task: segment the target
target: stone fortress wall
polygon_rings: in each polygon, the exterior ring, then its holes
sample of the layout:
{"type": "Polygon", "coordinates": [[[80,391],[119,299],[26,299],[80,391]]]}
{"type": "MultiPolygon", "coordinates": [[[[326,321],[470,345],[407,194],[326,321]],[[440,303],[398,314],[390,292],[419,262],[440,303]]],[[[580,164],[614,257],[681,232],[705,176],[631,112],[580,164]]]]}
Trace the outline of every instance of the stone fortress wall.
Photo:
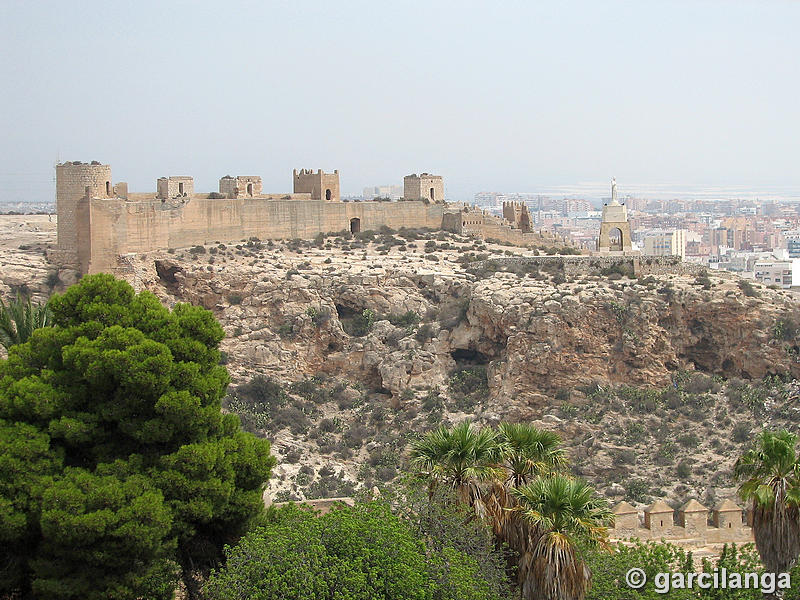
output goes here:
{"type": "Polygon", "coordinates": [[[464,235],[473,235],[488,240],[495,240],[499,242],[519,246],[572,246],[571,242],[564,236],[544,231],[533,231],[531,218],[525,203],[507,202],[503,204],[503,218],[489,214],[475,206],[464,206],[459,212],[448,214],[442,226],[445,230],[464,235]]]}
{"type": "MultiPolygon", "coordinates": [[[[689,501],[675,511],[662,500],[657,500],[641,512],[623,500],[612,508],[615,518],[615,524],[609,530],[609,536],[612,542],[623,542],[633,538],[643,540],[664,541],[693,550],[704,549],[707,554],[715,554],[720,550],[722,545],[734,543],[740,545],[754,542],[752,529],[744,523],[745,512],[731,500],[724,500],[710,510],[695,500],[689,501]]],[[[348,497],[304,501],[316,510],[326,514],[336,502],[352,506],[355,499],[348,497]]],[[[274,504],[278,507],[289,503],[284,502],[274,504]]]]}
{"type": "Polygon", "coordinates": [[[119,257],[127,254],[221,242],[234,242],[255,237],[262,239],[312,239],[318,235],[347,230],[354,232],[380,229],[383,225],[397,230],[402,227],[441,229],[447,205],[430,201],[426,198],[396,202],[341,202],[338,174],[304,169],[293,173],[293,194],[263,194],[260,176],[225,176],[219,182],[219,192],[195,193],[192,177],[163,177],[158,180],[156,194],[130,194],[125,183],[112,185],[110,165],[66,162],[57,166],[57,209],[59,218],[57,250],[51,255],[55,262],[72,267],[83,273],[113,271],[118,265],[119,257]]]}
{"type": "MultiPolygon", "coordinates": [[[[575,255],[559,256],[540,256],[493,257],[486,260],[470,263],[477,268],[488,262],[501,266],[514,267],[524,267],[528,265],[537,265],[545,268],[550,265],[556,264],[562,266],[565,277],[578,277],[596,274],[600,271],[618,266],[627,269],[631,269],[635,275],[640,276],[670,274],[688,276],[697,276],[706,272],[705,267],[699,264],[684,262],[680,256],[670,256],[648,257],[618,255],[604,256],[579,256],[575,255]]],[[[543,240],[550,239],[544,234],[535,233],[543,240]]],[[[727,276],[726,272],[714,272],[718,276],[727,276]]]]}
{"type": "MultiPolygon", "coordinates": [[[[58,246],[50,255],[53,262],[86,273],[113,271],[119,266],[120,257],[128,254],[206,244],[236,242],[254,237],[261,239],[312,239],[318,235],[346,231],[353,233],[382,228],[431,228],[524,247],[573,247],[568,238],[543,231],[533,231],[531,217],[524,203],[504,203],[502,218],[472,206],[444,202],[443,177],[427,173],[407,175],[404,179],[404,200],[397,202],[341,202],[339,171],[328,172],[303,169],[293,171],[293,194],[264,194],[260,176],[224,176],[219,180],[219,192],[195,193],[193,178],[186,175],[158,178],[155,193],[129,193],[127,183],[112,184],[110,165],[95,163],[66,162],[57,166],[58,246]]],[[[687,263],[640,265],[638,258],[633,258],[635,272],[674,272],[689,269],[687,263]]],[[[586,272],[597,266],[583,261],[601,259],[585,257],[563,257],[565,274],[586,272]]]]}
{"type": "Polygon", "coordinates": [[[752,529],[744,523],[744,513],[741,507],[728,499],[717,504],[711,511],[695,500],[690,500],[677,510],[677,518],[674,510],[661,500],[657,500],[641,512],[626,502],[621,502],[614,506],[612,510],[615,516],[615,524],[609,531],[611,539],[619,541],[634,538],[644,540],[665,541],[690,548],[706,548],[713,553],[726,543],[746,544],[754,541],[752,529]]]}

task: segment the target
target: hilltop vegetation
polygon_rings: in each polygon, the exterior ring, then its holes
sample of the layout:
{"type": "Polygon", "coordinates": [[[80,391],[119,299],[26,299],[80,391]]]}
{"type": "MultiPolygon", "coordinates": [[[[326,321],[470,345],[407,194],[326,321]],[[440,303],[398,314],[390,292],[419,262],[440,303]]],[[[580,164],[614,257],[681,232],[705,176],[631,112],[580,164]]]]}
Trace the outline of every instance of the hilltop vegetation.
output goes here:
{"type": "MultiPolygon", "coordinates": [[[[733,490],[733,471],[723,466],[753,440],[757,420],[796,428],[797,386],[791,379],[797,328],[790,305],[756,288],[765,315],[775,319],[766,334],[776,361],[769,376],[755,380],[717,374],[683,368],[670,371],[668,385],[624,385],[608,379],[566,387],[538,384],[535,393],[519,390],[502,405],[504,361],[517,360],[516,370],[531,367],[509,353],[510,343],[493,351],[475,333],[494,321],[480,286],[496,290],[491,304],[502,305],[507,284],[530,278],[526,270],[460,282],[468,301],[438,293],[435,278],[426,301],[440,310],[384,312],[381,302],[347,313],[346,304],[308,306],[291,329],[276,332],[288,349],[310,342],[305,364],[312,366],[317,352],[340,360],[392,348],[419,358],[420,374],[437,377],[438,359],[456,365],[435,385],[407,385],[398,393],[384,387],[391,370],[355,383],[321,369],[290,383],[261,373],[232,387],[222,402],[229,376],[221,362],[243,367],[236,355],[217,350],[224,333],[208,310],[180,304],[169,311],[150,293],[139,293],[109,276],[91,276],[50,301],[54,326],[35,331],[26,343],[10,346],[9,360],[0,362],[0,429],[5,565],[4,592],[47,598],[168,598],[179,577],[189,598],[234,598],[289,589],[294,596],[328,598],[328,589],[348,589],[353,597],[420,598],[572,598],[583,597],[588,578],[562,579],[560,573],[619,568],[637,557],[668,569],[690,559],[671,548],[649,544],[610,560],[586,543],[603,546],[602,526],[609,523],[608,503],[572,474],[598,481],[605,496],[643,502],[653,496],[698,497],[706,503],[733,490]],[[378,484],[387,496],[318,517],[289,508],[262,514],[261,491],[275,464],[269,444],[237,429],[243,428],[275,442],[281,461],[271,499],[348,496],[378,484]],[[414,500],[415,488],[398,484],[399,475],[414,470],[438,488],[455,490],[455,496],[414,500]],[[571,550],[557,569],[544,550],[529,553],[549,535],[568,536],[571,550]],[[493,426],[502,414],[540,426],[470,427],[464,418],[493,426]],[[553,508],[572,495],[572,518],[553,508]],[[386,554],[382,534],[398,542],[386,554]],[[561,431],[569,442],[562,448],[552,431],[561,431]],[[387,564],[393,576],[374,578],[387,564]],[[292,566],[298,552],[307,554],[300,565],[292,566]],[[342,346],[319,347],[336,338],[342,346]],[[447,450],[453,444],[469,452],[447,450]]],[[[670,309],[692,311],[693,290],[730,292],[724,282],[671,280],[670,309]]],[[[610,319],[636,330],[629,304],[615,301],[604,305],[610,319]]],[[[231,292],[225,312],[256,307],[252,297],[231,292]]],[[[627,282],[644,295],[654,282],[623,276],[611,282],[627,282]]],[[[511,328],[525,313],[517,302],[512,319],[500,319],[493,327],[511,328]]],[[[530,320],[567,317],[551,307],[539,316],[534,302],[530,320]]],[[[707,344],[694,345],[695,367],[710,356],[707,344]]],[[[186,284],[184,270],[177,270],[172,292],[186,284]]],[[[745,566],[750,558],[731,552],[731,565],[745,566]]],[[[602,578],[592,594],[615,587],[602,578]]]]}
{"type": "Polygon", "coordinates": [[[0,578],[0,593],[46,599],[171,598],[179,575],[188,589],[195,587],[194,577],[219,562],[224,544],[235,540],[262,509],[262,487],[275,463],[268,442],[241,431],[237,416],[221,413],[220,402],[229,380],[217,347],[224,333],[208,310],[184,304],[167,311],[151,293],[135,294],[129,285],[108,275],[93,275],[49,301],[54,326],[35,330],[28,342],[10,347],[8,360],[0,361],[0,578]]]}
{"type": "Polygon", "coordinates": [[[321,236],[313,242],[248,240],[236,245],[208,244],[202,254],[183,249],[131,258],[132,276],[167,303],[186,301],[212,309],[227,333],[220,347],[234,382],[225,408],[240,415],[246,428],[273,441],[281,462],[268,490],[277,499],[351,495],[355,490],[390,481],[400,472],[408,443],[429,428],[470,418],[480,423],[531,422],[563,434],[577,469],[611,499],[646,502],[659,495],[676,504],[692,496],[705,503],[734,494],[728,473],[749,432],[765,422],[793,427],[797,412],[792,379],[798,375],[797,334],[800,315],[790,293],[741,282],[732,274],[656,273],[635,278],[629,264],[600,266],[572,275],[558,257],[540,257],[540,264],[517,260],[524,251],[440,232],[407,230],[321,236]],[[281,391],[265,405],[249,398],[244,387],[254,376],[267,379],[281,391]]]}
{"type": "MultiPolygon", "coordinates": [[[[557,256],[538,264],[516,260],[524,250],[445,233],[419,230],[383,231],[281,242],[252,240],[147,254],[128,259],[128,275],[169,305],[179,300],[211,308],[225,330],[221,357],[234,379],[225,408],[240,415],[246,429],[271,440],[282,461],[270,483],[270,494],[280,499],[350,495],[357,489],[392,480],[403,467],[403,453],[412,439],[434,426],[470,418],[479,423],[533,422],[564,435],[577,470],[610,498],[644,502],[661,495],[676,503],[692,496],[705,503],[734,494],[727,475],[748,434],[764,423],[795,428],[798,410],[792,379],[798,375],[798,309],[790,293],[740,281],[735,275],[712,272],[702,275],[665,272],[635,277],[628,264],[611,265],[571,275],[557,256]],[[273,397],[264,403],[247,397],[246,384],[269,379],[273,397]]],[[[44,280],[31,289],[48,289],[44,280]]]]}

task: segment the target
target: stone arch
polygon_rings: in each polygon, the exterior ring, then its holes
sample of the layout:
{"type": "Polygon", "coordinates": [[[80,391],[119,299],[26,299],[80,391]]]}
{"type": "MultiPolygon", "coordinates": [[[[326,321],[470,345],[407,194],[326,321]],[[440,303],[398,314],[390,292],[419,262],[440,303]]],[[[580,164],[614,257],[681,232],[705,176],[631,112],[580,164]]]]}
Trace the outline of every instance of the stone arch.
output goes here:
{"type": "Polygon", "coordinates": [[[350,221],[350,232],[353,234],[359,233],[361,230],[361,222],[360,218],[351,218],[350,221]]]}
{"type": "Polygon", "coordinates": [[[622,251],[625,246],[623,236],[622,230],[618,227],[612,227],[608,232],[609,247],[611,251],[622,251]]]}

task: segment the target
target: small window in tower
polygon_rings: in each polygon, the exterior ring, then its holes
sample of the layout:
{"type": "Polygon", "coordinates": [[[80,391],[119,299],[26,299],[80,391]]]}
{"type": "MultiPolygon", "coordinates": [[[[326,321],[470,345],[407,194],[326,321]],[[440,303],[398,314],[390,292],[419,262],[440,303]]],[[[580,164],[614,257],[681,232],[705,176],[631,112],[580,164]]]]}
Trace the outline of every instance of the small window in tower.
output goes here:
{"type": "Polygon", "coordinates": [[[179,185],[179,194],[182,195],[183,195],[184,191],[184,183],[180,182],[179,185]]]}
{"type": "Polygon", "coordinates": [[[332,197],[332,194],[331,189],[326,189],[325,194],[325,199],[328,201],[330,201],[332,197]]]}
{"type": "Polygon", "coordinates": [[[106,181],[106,196],[110,196],[111,195],[111,191],[110,182],[108,181],[106,181]]]}
{"type": "Polygon", "coordinates": [[[434,193],[434,189],[432,186],[430,189],[430,198],[433,202],[435,200],[434,193]]]}
{"type": "Polygon", "coordinates": [[[248,183],[247,186],[247,193],[249,196],[253,196],[253,185],[252,183],[248,183]]]}

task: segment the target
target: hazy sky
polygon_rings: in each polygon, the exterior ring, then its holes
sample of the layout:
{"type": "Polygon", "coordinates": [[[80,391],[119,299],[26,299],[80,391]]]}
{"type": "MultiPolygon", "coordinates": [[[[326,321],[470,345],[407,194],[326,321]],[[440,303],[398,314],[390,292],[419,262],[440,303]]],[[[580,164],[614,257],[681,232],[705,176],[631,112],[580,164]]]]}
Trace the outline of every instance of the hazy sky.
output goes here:
{"type": "Polygon", "coordinates": [[[309,2],[30,1],[0,0],[1,149],[0,200],[53,198],[53,165],[57,159],[110,162],[115,181],[128,181],[133,192],[155,191],[155,179],[165,175],[194,175],[196,190],[213,192],[223,174],[261,174],[266,192],[290,192],[293,167],[340,169],[343,193],[360,193],[362,186],[402,182],[403,174],[426,171],[444,175],[448,197],[466,200],[479,190],[523,191],[617,178],[621,191],[628,183],[800,186],[800,3],[784,1],[594,2],[309,2]]]}

